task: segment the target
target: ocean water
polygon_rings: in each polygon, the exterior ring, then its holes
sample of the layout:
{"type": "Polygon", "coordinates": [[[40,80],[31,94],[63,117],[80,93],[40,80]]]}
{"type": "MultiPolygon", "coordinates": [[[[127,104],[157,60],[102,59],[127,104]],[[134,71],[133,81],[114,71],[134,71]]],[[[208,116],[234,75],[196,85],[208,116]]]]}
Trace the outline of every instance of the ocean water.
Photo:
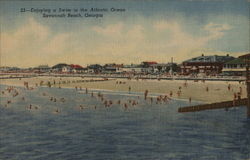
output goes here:
{"type": "MultiPolygon", "coordinates": [[[[166,103],[156,104],[154,99],[153,104],[149,101],[144,101],[142,93],[131,93],[94,90],[94,97],[91,97],[91,89],[87,95],[84,91],[77,91],[73,89],[45,88],[39,88],[32,90],[28,90],[18,87],[19,95],[13,98],[13,94],[6,91],[0,98],[0,159],[3,160],[246,160],[250,158],[250,119],[246,119],[246,107],[235,108],[225,111],[224,109],[198,112],[192,113],[178,113],[177,111],[180,106],[188,106],[189,102],[182,100],[172,100],[166,103]],[[111,107],[105,107],[102,101],[96,96],[98,91],[104,95],[104,99],[111,100],[113,103],[111,107]],[[129,100],[138,102],[138,105],[134,106],[130,105],[129,100]],[[128,103],[128,108],[125,110],[124,103],[128,103]],[[56,98],[56,102],[50,100],[51,97],[56,98]],[[60,101],[61,98],[65,98],[65,102],[60,101]],[[116,103],[119,99],[122,105],[116,103]],[[33,109],[28,109],[31,103],[33,109]],[[8,99],[12,102],[7,104],[8,99]],[[83,109],[78,108],[81,105],[83,109]]],[[[7,86],[1,85],[0,90],[3,91],[7,86]]],[[[202,102],[192,102],[192,104],[198,104],[202,102]]],[[[149,96],[158,96],[155,94],[149,94],[149,96]]]]}

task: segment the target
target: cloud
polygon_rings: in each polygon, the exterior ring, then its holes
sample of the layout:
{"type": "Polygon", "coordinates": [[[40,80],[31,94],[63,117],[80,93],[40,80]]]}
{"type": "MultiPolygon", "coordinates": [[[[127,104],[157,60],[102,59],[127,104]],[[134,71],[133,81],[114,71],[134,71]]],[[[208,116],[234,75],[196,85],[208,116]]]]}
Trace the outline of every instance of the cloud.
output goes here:
{"type": "Polygon", "coordinates": [[[12,33],[2,33],[2,49],[4,53],[7,53],[12,54],[10,53],[17,51],[15,50],[23,51],[27,52],[27,51],[31,50],[32,47],[38,44],[44,43],[46,40],[48,36],[49,32],[47,27],[39,25],[33,18],[31,18],[27,21],[29,22],[25,25],[20,27],[16,32],[12,33]]]}
{"type": "Polygon", "coordinates": [[[232,29],[232,27],[230,25],[226,24],[220,24],[210,23],[204,26],[204,30],[208,31],[210,34],[208,40],[211,40],[221,38],[224,34],[225,31],[232,29]]]}
{"type": "MultiPolygon", "coordinates": [[[[174,20],[170,21],[163,20],[150,23],[140,23],[126,24],[122,22],[118,22],[102,26],[83,27],[76,31],[54,32],[47,26],[38,22],[35,19],[31,18],[26,23],[12,32],[3,32],[1,39],[1,65],[12,65],[23,67],[36,66],[40,64],[46,64],[53,65],[60,62],[73,63],[84,65],[89,64],[98,63],[102,64],[107,63],[139,63],[146,60],[152,60],[160,62],[168,62],[172,56],[178,62],[203,53],[215,53],[216,51],[211,52],[206,49],[206,45],[211,41],[222,38],[225,34],[225,31],[231,30],[232,26],[225,24],[221,24],[209,23],[201,28],[202,35],[194,35],[187,32],[183,25],[174,20]]],[[[226,54],[223,52],[218,52],[218,54],[226,54]]]]}
{"type": "Polygon", "coordinates": [[[158,21],[153,24],[154,29],[157,31],[161,31],[170,30],[176,33],[180,31],[180,27],[178,23],[173,21],[169,21],[161,20],[163,21],[158,21]]]}
{"type": "Polygon", "coordinates": [[[43,26],[38,23],[32,18],[28,19],[27,23],[19,28],[14,32],[3,32],[1,38],[1,65],[4,64],[12,63],[17,65],[21,65],[21,63],[32,64],[32,63],[36,58],[34,57],[39,57],[40,53],[38,49],[45,44],[49,35],[49,30],[50,29],[45,26],[43,26]]]}
{"type": "Polygon", "coordinates": [[[43,53],[49,53],[51,55],[61,55],[59,54],[64,53],[67,48],[68,46],[69,48],[69,42],[70,34],[62,33],[63,34],[59,34],[51,38],[50,41],[48,38],[46,45],[44,45],[41,49],[43,53]]]}
{"type": "Polygon", "coordinates": [[[1,65],[12,65],[23,66],[27,67],[42,64],[46,64],[50,63],[52,58],[54,54],[60,54],[64,52],[67,48],[67,38],[70,36],[66,34],[61,34],[53,35],[48,27],[39,23],[33,18],[29,18],[26,23],[19,28],[13,32],[3,32],[1,38],[1,65]]]}
{"type": "Polygon", "coordinates": [[[104,27],[96,26],[95,26],[92,28],[93,30],[94,31],[105,36],[121,36],[122,32],[122,30],[124,26],[122,22],[120,22],[112,25],[108,25],[104,27]]]}

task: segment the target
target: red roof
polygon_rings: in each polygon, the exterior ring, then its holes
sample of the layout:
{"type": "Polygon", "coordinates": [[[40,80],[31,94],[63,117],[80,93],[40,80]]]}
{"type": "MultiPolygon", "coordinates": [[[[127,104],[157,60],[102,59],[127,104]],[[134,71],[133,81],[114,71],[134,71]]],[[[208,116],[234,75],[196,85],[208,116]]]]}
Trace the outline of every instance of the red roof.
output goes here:
{"type": "Polygon", "coordinates": [[[70,66],[72,69],[83,68],[82,66],[78,65],[71,64],[70,66]]]}
{"type": "Polygon", "coordinates": [[[148,65],[157,64],[157,62],[153,61],[147,61],[143,63],[145,63],[150,64],[148,65]]]}

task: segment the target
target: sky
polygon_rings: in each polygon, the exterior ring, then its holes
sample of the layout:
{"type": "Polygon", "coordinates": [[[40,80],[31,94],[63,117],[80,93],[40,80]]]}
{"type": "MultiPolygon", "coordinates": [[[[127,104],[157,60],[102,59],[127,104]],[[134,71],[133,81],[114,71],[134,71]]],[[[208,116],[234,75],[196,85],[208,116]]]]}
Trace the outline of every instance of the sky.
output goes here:
{"type": "Polygon", "coordinates": [[[249,38],[250,22],[249,0],[91,0],[55,1],[47,0],[43,1],[33,0],[24,0],[20,1],[16,0],[0,0],[0,66],[33,67],[40,65],[47,65],[52,66],[58,63],[77,64],[84,66],[91,64],[104,64],[108,63],[131,64],[138,64],[144,61],[155,61],[159,63],[165,63],[170,62],[172,56],[176,63],[180,63],[185,60],[202,54],[207,55],[224,55],[228,54],[236,57],[250,52],[249,46],[250,42],[249,38]],[[28,10],[32,8],[37,9],[56,9],[56,12],[52,12],[47,14],[61,14],[65,12],[58,12],[59,8],[66,9],[79,9],[84,8],[89,10],[86,12],[76,12],[76,14],[80,13],[83,17],[48,18],[44,18],[41,13],[25,11],[27,12],[21,12],[21,8],[28,10]],[[89,12],[91,8],[107,9],[107,12],[89,12]],[[85,13],[92,14],[103,14],[103,17],[85,17],[85,13]],[[111,8],[122,9],[126,11],[120,12],[111,12],[111,8]]]}

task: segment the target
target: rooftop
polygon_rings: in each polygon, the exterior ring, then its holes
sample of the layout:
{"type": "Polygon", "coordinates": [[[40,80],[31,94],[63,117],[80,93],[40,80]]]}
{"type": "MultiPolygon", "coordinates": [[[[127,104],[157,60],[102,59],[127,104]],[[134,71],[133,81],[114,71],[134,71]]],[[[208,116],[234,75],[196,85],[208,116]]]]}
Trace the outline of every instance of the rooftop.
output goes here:
{"type": "Polygon", "coordinates": [[[244,60],[240,58],[237,58],[233,60],[225,63],[226,64],[245,64],[244,60]]]}
{"type": "Polygon", "coordinates": [[[246,59],[250,59],[250,53],[240,56],[239,57],[239,58],[246,59]]]}
{"type": "Polygon", "coordinates": [[[76,69],[83,68],[82,66],[78,65],[71,64],[70,66],[72,69],[76,69]]]}
{"type": "Polygon", "coordinates": [[[57,64],[52,67],[53,69],[57,68],[61,68],[65,66],[69,66],[68,65],[64,63],[61,63],[57,64]]]}
{"type": "Polygon", "coordinates": [[[202,56],[197,57],[184,61],[185,62],[226,62],[234,59],[234,57],[228,55],[226,56],[222,56],[214,55],[206,56],[202,55],[202,56]]]}

